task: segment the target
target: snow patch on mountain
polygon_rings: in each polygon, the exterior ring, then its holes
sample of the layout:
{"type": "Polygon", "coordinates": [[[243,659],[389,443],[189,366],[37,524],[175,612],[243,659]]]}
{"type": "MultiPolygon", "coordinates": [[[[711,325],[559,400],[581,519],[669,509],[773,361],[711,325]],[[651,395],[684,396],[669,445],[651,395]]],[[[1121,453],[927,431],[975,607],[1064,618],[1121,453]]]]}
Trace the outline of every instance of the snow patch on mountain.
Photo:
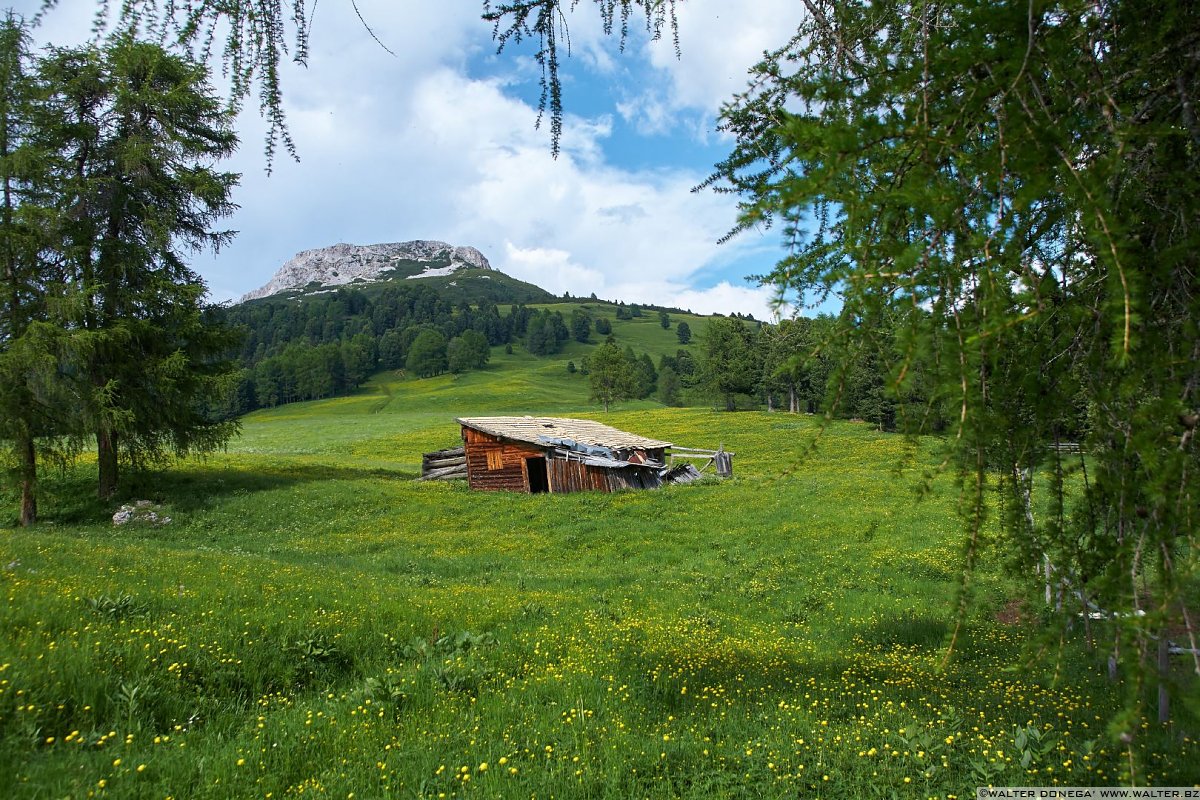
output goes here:
{"type": "Polygon", "coordinates": [[[446,276],[454,273],[459,268],[454,266],[440,268],[428,267],[421,273],[414,275],[407,276],[406,279],[411,279],[446,276]]]}

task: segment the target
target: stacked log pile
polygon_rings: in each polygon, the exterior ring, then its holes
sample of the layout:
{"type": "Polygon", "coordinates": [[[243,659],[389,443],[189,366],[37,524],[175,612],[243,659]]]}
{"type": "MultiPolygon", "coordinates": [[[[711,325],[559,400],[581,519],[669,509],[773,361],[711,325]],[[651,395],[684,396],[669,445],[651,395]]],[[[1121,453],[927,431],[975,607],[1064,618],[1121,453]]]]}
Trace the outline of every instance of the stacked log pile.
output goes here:
{"type": "Polygon", "coordinates": [[[450,480],[467,478],[467,465],[464,447],[460,446],[455,448],[451,448],[423,454],[421,476],[418,480],[450,480]]]}

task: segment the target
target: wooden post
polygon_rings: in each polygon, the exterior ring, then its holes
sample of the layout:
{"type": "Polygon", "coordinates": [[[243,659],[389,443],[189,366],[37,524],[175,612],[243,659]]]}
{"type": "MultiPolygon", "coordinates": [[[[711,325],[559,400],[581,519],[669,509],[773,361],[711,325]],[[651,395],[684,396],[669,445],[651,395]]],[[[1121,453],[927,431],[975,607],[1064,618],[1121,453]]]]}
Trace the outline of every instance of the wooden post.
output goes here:
{"type": "Polygon", "coordinates": [[[723,450],[723,443],[714,455],[714,459],[717,475],[721,477],[731,477],[733,473],[732,460],[732,455],[723,450]]]}

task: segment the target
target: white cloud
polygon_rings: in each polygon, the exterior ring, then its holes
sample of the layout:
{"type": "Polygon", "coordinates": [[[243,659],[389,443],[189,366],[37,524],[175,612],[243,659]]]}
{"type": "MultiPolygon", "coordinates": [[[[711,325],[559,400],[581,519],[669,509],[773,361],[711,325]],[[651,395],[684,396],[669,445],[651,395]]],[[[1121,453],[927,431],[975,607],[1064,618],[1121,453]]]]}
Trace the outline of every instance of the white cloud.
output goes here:
{"type": "Polygon", "coordinates": [[[617,105],[622,117],[644,135],[665,135],[682,130],[700,141],[706,141],[714,134],[716,118],[722,105],[747,88],[750,69],[761,60],[763,53],[784,45],[797,28],[805,12],[796,0],[757,0],[753,3],[730,4],[725,0],[689,0],[678,5],[680,52],[678,58],[667,35],[655,43],[640,36],[638,52],[657,74],[640,83],[640,90],[629,94],[617,105]]]}
{"type": "Polygon", "coordinates": [[[704,314],[720,313],[727,314],[734,312],[753,315],[756,319],[767,321],[775,319],[775,315],[772,309],[773,290],[766,287],[735,286],[723,281],[715,286],[707,289],[686,289],[676,293],[673,305],[704,314]]]}
{"type": "MultiPolygon", "coordinates": [[[[506,94],[500,80],[471,80],[446,67],[425,74],[407,86],[405,95],[386,107],[351,94],[292,113],[293,127],[305,161],[298,165],[281,161],[270,180],[248,169],[241,195],[239,258],[223,258],[220,264],[236,264],[236,275],[226,277],[218,267],[208,272],[216,296],[233,297],[266,282],[274,270],[297,250],[345,241],[357,244],[431,237],[479,247],[498,269],[553,291],[656,303],[671,301],[645,293],[654,286],[671,292],[686,288],[696,274],[733,258],[751,244],[715,245],[734,217],[733,203],[728,197],[690,191],[703,175],[681,170],[630,171],[610,164],[603,150],[612,128],[609,119],[567,116],[559,159],[552,158],[543,133],[533,128],[536,110],[506,94]]],[[[747,302],[745,295],[721,294],[747,302]]]]}
{"type": "Polygon", "coordinates": [[[569,251],[549,248],[518,248],[510,242],[505,242],[504,266],[503,271],[516,277],[522,277],[557,295],[570,292],[576,295],[585,295],[596,291],[605,284],[604,276],[598,271],[573,262],[569,251]]]}
{"type": "Polygon", "coordinates": [[[672,101],[678,108],[690,108],[712,113],[735,94],[745,89],[748,81],[748,70],[761,59],[763,52],[780,47],[793,35],[805,13],[801,4],[791,0],[757,0],[753,3],[730,4],[725,0],[691,0],[678,6],[681,57],[677,59],[669,47],[646,46],[646,56],[655,67],[665,72],[669,80],[672,101]]]}
{"type": "MultiPolygon", "coordinates": [[[[616,297],[631,302],[659,305],[684,309],[700,314],[730,314],[734,312],[749,314],[760,320],[774,320],[771,302],[774,294],[770,288],[733,285],[726,280],[707,288],[696,288],[678,283],[660,281],[649,275],[645,281],[632,281],[613,287],[616,297]]],[[[604,299],[612,299],[601,293],[597,294],[604,299]]]]}
{"type": "Polygon", "coordinates": [[[659,135],[669,133],[675,125],[675,113],[656,90],[647,90],[641,94],[617,103],[617,110],[626,122],[633,125],[641,135],[659,135]]]}
{"type": "MultiPolygon", "coordinates": [[[[265,283],[280,265],[298,251],[340,242],[367,243],[425,238],[477,246],[501,270],[556,291],[713,311],[765,314],[769,291],[718,283],[721,268],[763,244],[740,239],[719,248],[714,242],[732,225],[735,213],[732,197],[690,191],[709,171],[707,162],[690,169],[630,169],[615,161],[609,149],[614,117],[602,112],[566,118],[560,158],[551,158],[547,132],[533,128],[537,110],[530,105],[529,58],[516,51],[492,58],[491,27],[478,19],[478,6],[365,0],[358,4],[372,29],[397,56],[388,55],[368,37],[348,5],[320,6],[307,70],[288,64],[283,77],[289,123],[303,161],[297,165],[279,154],[272,177],[264,176],[261,143],[265,124],[252,107],[237,122],[244,148],[229,167],[245,176],[233,199],[243,208],[228,224],[242,233],[219,257],[201,256],[194,260],[216,299],[234,298],[265,283]]],[[[625,98],[639,106],[610,107],[665,128],[661,135],[679,135],[671,126],[672,110],[727,91],[713,83],[724,69],[701,63],[722,53],[724,4],[691,0],[680,7],[684,60],[676,63],[668,40],[644,49],[635,37],[625,55],[615,56],[615,42],[603,36],[593,8],[583,6],[570,23],[575,58],[588,70],[608,74],[633,68],[644,72],[646,55],[667,76],[652,99],[625,98]]],[[[733,15],[749,24],[764,16],[754,7],[733,15]]]]}
{"type": "MultiPolygon", "coordinates": [[[[528,126],[529,109],[491,87],[443,73],[429,89],[420,91],[415,116],[454,139],[453,151],[474,176],[458,188],[456,206],[463,238],[469,241],[475,235],[504,240],[506,249],[497,266],[521,278],[545,285],[533,267],[544,263],[513,257],[512,253],[561,252],[589,283],[568,288],[572,293],[609,295],[613,287],[654,276],[660,280],[681,281],[726,255],[714,244],[732,220],[733,208],[729,198],[689,191],[701,176],[681,171],[632,172],[614,167],[603,159],[602,149],[609,127],[568,118],[563,140],[563,154],[552,160],[542,138],[528,126]],[[467,105],[473,110],[469,119],[445,110],[467,105]],[[490,137],[479,135],[485,118],[490,137]],[[457,99],[465,94],[471,97],[469,104],[457,99]]],[[[562,275],[566,260],[554,265],[555,275],[562,275]]]]}

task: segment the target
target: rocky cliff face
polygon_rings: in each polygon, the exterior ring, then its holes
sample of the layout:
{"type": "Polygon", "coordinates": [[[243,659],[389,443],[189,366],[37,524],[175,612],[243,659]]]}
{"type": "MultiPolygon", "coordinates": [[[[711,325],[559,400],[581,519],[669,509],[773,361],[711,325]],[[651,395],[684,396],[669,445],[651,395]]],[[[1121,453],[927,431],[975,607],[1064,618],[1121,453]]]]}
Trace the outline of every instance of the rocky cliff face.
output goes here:
{"type": "Polygon", "coordinates": [[[374,281],[390,278],[414,278],[447,275],[460,269],[492,269],[486,257],[474,247],[452,245],[439,241],[417,240],[411,242],[378,244],[361,246],[342,243],[327,247],[300,252],[281,267],[266,285],[243,296],[239,302],[260,298],[290,290],[302,289],[314,283],[327,287],[348,284],[357,280],[374,281]]]}

